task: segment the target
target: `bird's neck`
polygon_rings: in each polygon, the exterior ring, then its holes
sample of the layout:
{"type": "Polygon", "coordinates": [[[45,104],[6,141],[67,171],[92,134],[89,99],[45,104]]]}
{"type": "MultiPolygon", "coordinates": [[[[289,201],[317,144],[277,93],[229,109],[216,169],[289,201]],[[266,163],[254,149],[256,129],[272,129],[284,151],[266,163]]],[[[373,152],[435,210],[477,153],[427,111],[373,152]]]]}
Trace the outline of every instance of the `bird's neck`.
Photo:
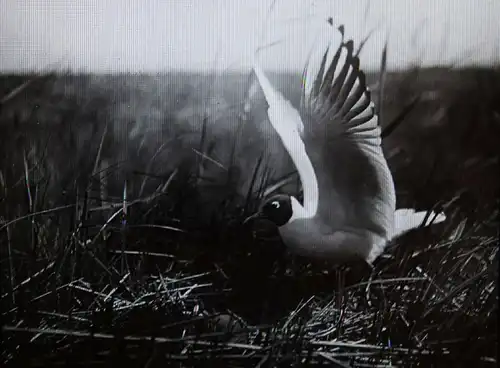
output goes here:
{"type": "Polygon", "coordinates": [[[290,199],[291,199],[292,209],[292,216],[288,222],[289,223],[296,220],[310,218],[314,216],[314,214],[309,211],[307,211],[305,207],[300,204],[300,203],[295,197],[291,196],[290,199]]]}

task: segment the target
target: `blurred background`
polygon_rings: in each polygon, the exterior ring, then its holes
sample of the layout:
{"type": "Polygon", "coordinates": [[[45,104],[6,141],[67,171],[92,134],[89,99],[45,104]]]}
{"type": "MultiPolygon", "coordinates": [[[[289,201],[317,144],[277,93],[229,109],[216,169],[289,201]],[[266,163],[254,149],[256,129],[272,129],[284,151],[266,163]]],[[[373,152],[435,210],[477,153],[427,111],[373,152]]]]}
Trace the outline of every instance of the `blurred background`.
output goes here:
{"type": "Polygon", "coordinates": [[[56,64],[79,71],[106,72],[128,71],[137,72],[152,72],[178,70],[197,72],[221,71],[229,69],[239,71],[250,66],[249,58],[257,47],[277,41],[284,43],[269,51],[269,57],[263,60],[263,66],[274,71],[300,71],[313,41],[320,37],[318,31],[326,17],[332,17],[334,24],[345,24],[347,38],[353,38],[358,44],[370,33],[371,39],[365,46],[361,63],[363,69],[373,71],[379,68],[382,49],[387,41],[389,50],[387,69],[405,69],[417,63],[422,67],[441,65],[489,65],[498,60],[500,26],[497,21],[500,5],[497,1],[483,0],[472,2],[466,0],[416,1],[381,0],[375,3],[366,0],[346,1],[316,0],[262,0],[251,2],[241,0],[229,1],[220,0],[152,1],[145,3],[129,0],[81,0],[29,0],[25,1],[5,0],[0,4],[0,69],[13,71],[26,70],[38,71],[56,64]]]}
{"type": "MultiPolygon", "coordinates": [[[[267,122],[263,97],[251,74],[249,58],[258,47],[268,45],[258,56],[277,87],[297,105],[300,94],[300,73],[312,47],[341,35],[325,31],[327,18],[331,15],[334,25],[344,24],[347,38],[353,38],[357,46],[366,40],[360,58],[376,103],[381,92],[380,83],[385,82],[381,121],[383,127],[403,114],[405,123],[383,143],[394,172],[402,205],[430,205],[438,199],[448,200],[457,194],[452,180],[470,180],[452,162],[463,164],[479,160],[488,167],[485,150],[498,128],[498,96],[499,24],[494,20],[500,6],[496,1],[410,1],[404,3],[386,0],[374,4],[367,1],[230,1],[174,1],[141,3],[132,1],[5,1],[1,5],[0,69],[2,73],[2,137],[5,162],[16,162],[21,146],[31,158],[35,149],[46,152],[52,192],[58,193],[78,177],[86,184],[90,175],[110,167],[114,181],[106,181],[106,196],[121,195],[124,176],[135,176],[131,191],[146,193],[140,168],[147,168],[152,176],[165,175],[183,162],[203,160],[205,184],[231,180],[239,197],[245,197],[250,189],[251,175],[260,157],[271,167],[270,181],[294,171],[281,144],[267,122]],[[415,191],[428,192],[430,171],[443,175],[427,203],[415,203],[415,191]],[[467,149],[473,140],[472,130],[478,135],[486,134],[479,147],[467,149]],[[33,76],[55,71],[54,76],[33,80],[33,76]],[[436,165],[447,165],[453,172],[432,169],[436,165]],[[405,181],[413,184],[412,194],[404,185],[405,181]],[[382,53],[386,44],[385,62],[382,68],[382,53]],[[203,133],[204,147],[199,147],[203,133]]],[[[153,178],[148,184],[155,189],[159,185],[153,178]]]]}

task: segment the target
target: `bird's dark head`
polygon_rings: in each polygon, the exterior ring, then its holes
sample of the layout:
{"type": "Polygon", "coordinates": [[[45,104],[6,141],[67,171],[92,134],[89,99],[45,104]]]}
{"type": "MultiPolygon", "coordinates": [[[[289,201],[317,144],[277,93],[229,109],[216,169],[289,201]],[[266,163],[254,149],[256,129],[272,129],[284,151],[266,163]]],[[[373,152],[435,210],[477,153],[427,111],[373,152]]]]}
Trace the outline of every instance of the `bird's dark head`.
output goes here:
{"type": "Polygon", "coordinates": [[[293,215],[292,199],[289,195],[279,194],[280,195],[275,195],[267,199],[261,204],[260,209],[257,213],[251,216],[245,220],[245,224],[251,220],[260,219],[267,220],[273,222],[276,226],[281,227],[289,222],[293,215]]]}

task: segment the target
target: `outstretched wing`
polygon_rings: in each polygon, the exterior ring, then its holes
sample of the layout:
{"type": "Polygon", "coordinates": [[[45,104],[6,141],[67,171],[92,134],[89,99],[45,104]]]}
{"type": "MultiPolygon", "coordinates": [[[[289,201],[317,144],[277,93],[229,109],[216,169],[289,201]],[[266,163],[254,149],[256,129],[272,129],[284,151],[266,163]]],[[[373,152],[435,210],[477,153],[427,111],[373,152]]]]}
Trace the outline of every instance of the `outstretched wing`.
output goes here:
{"type": "Polygon", "coordinates": [[[360,70],[359,57],[353,53],[353,40],[345,41],[343,26],[338,27],[341,37],[341,43],[336,46],[334,37],[321,56],[321,61],[314,62],[314,58],[319,56],[319,48],[310,56],[303,73],[303,92],[301,102],[301,112],[309,118],[311,128],[310,133],[321,134],[327,134],[329,138],[343,136],[378,148],[381,144],[380,129],[369,89],[367,88],[365,74],[360,70]]]}
{"type": "Polygon", "coordinates": [[[338,28],[341,39],[339,43],[337,30],[328,27],[333,32],[328,45],[313,49],[303,73],[303,90],[300,109],[305,128],[303,137],[308,154],[317,175],[320,201],[317,214],[330,224],[355,229],[369,229],[384,237],[392,230],[395,203],[395,196],[392,178],[381,148],[380,128],[364,73],[360,69],[359,60],[353,49],[353,42],[344,40],[343,26],[338,28]]]}

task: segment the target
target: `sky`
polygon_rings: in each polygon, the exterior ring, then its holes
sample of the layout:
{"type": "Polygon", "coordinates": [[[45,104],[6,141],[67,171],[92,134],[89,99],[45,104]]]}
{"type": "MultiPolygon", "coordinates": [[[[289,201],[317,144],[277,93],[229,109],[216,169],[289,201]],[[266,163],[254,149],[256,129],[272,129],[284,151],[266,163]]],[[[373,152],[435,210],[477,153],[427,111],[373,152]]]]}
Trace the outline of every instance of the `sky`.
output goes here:
{"type": "Polygon", "coordinates": [[[91,0],[0,0],[0,72],[42,71],[58,67],[79,71],[102,72],[159,72],[175,70],[206,72],[214,70],[245,70],[249,68],[253,52],[261,45],[277,43],[261,53],[263,67],[269,70],[301,71],[307,55],[314,43],[326,33],[318,33],[328,17],[332,17],[335,25],[345,24],[346,35],[358,44],[372,31],[361,55],[361,65],[366,71],[379,68],[382,49],[386,41],[388,45],[388,68],[394,70],[414,66],[490,64],[500,59],[500,24],[496,21],[500,12],[500,1],[496,0],[306,0],[91,0]]]}

